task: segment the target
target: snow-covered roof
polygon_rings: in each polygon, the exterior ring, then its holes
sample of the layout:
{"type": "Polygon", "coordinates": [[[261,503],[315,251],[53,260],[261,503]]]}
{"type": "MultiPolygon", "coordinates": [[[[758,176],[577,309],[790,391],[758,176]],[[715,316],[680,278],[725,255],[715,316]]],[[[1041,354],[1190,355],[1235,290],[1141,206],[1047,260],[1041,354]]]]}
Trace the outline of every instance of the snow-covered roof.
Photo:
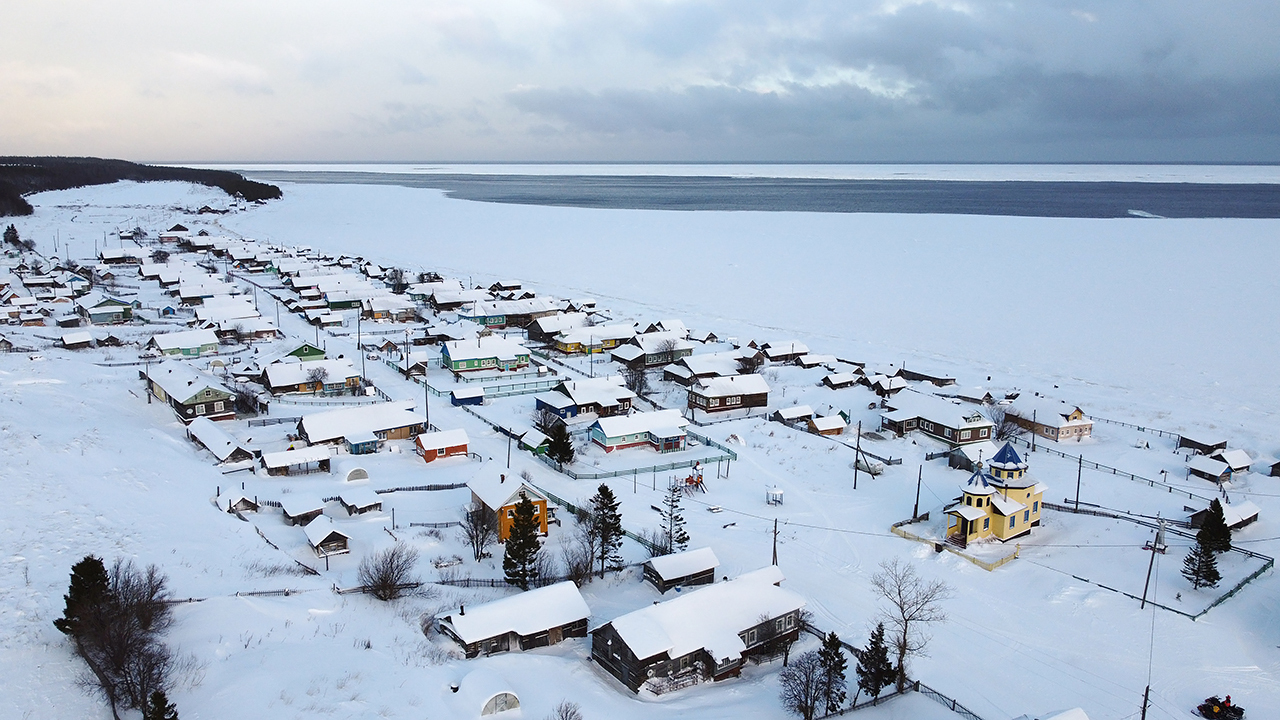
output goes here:
{"type": "Polygon", "coordinates": [[[322,515],[314,520],[303,528],[309,542],[312,546],[317,548],[329,538],[333,534],[339,535],[349,540],[350,536],[338,530],[331,519],[322,515]]]}
{"type": "Polygon", "coordinates": [[[1222,503],[1223,512],[1225,523],[1228,527],[1233,527],[1251,518],[1258,517],[1260,510],[1257,505],[1248,500],[1237,503],[1222,503]]]}
{"type": "Polygon", "coordinates": [[[1008,498],[1001,494],[997,493],[990,496],[990,501],[992,505],[1001,515],[1008,516],[1013,515],[1028,508],[1023,504],[1008,498]]]}
{"type": "Polygon", "coordinates": [[[794,420],[811,417],[814,413],[813,409],[808,405],[797,405],[792,407],[780,409],[776,411],[784,420],[794,420]]]}
{"type": "Polygon", "coordinates": [[[215,377],[195,369],[184,363],[176,360],[168,360],[149,368],[148,377],[163,390],[165,394],[185,404],[204,390],[211,389],[230,396],[230,391],[215,377]]]}
{"type": "Polygon", "coordinates": [[[655,432],[663,429],[662,437],[670,437],[683,434],[682,429],[689,424],[687,419],[683,418],[679,410],[672,409],[649,412],[637,412],[624,416],[611,416],[598,419],[595,424],[607,438],[611,438],[642,433],[655,432]]]}
{"type": "Polygon", "coordinates": [[[579,328],[568,330],[559,334],[556,338],[557,342],[568,344],[596,345],[607,340],[624,340],[633,337],[636,333],[634,327],[630,325],[614,324],[579,328]]]}
{"type": "Polygon", "coordinates": [[[971,522],[978,520],[986,516],[985,511],[974,506],[962,505],[958,505],[945,510],[949,514],[953,514],[958,515],[971,522]]]}
{"type": "Polygon", "coordinates": [[[1019,470],[1024,470],[1029,466],[1026,462],[1022,460],[1010,442],[1006,442],[990,459],[987,463],[989,467],[1010,471],[1019,470]]]}
{"type": "Polygon", "coordinates": [[[847,385],[857,382],[859,376],[851,372],[835,373],[824,376],[824,381],[832,385],[847,385]]]}
{"type": "Polygon", "coordinates": [[[217,345],[219,341],[214,331],[206,329],[157,334],[150,339],[159,349],[167,351],[176,349],[197,348],[206,345],[217,345]]]}
{"type": "Polygon", "coordinates": [[[252,303],[241,298],[222,297],[212,299],[196,308],[196,319],[202,322],[219,322],[227,320],[254,318],[261,317],[259,312],[252,303]]]}
{"type": "Polygon", "coordinates": [[[766,356],[771,358],[783,355],[806,355],[810,353],[808,346],[801,342],[794,340],[788,340],[777,342],[767,342],[760,346],[766,356]]]}
{"type": "Polygon", "coordinates": [[[304,416],[300,424],[310,442],[315,443],[340,440],[350,434],[365,432],[381,432],[413,425],[422,425],[427,421],[424,416],[413,411],[414,403],[410,401],[388,402],[327,411],[304,416]]]}
{"type": "Polygon", "coordinates": [[[696,354],[681,359],[677,364],[688,368],[694,375],[703,376],[713,375],[730,376],[738,374],[739,359],[743,357],[742,351],[734,350],[714,353],[696,354]]]}
{"type": "Polygon", "coordinates": [[[971,462],[984,462],[993,457],[998,453],[999,449],[994,442],[988,440],[964,445],[955,450],[960,452],[971,462]]]}
{"type": "Polygon", "coordinates": [[[636,397],[634,392],[623,386],[623,379],[618,376],[608,376],[606,377],[567,380],[557,385],[555,391],[565,395],[578,405],[599,405],[603,407],[610,407],[618,404],[623,400],[632,399],[636,397]]]}
{"type": "Polygon", "coordinates": [[[72,332],[64,333],[61,338],[62,344],[68,346],[79,344],[89,344],[93,341],[93,337],[91,333],[87,331],[74,331],[72,332]]]}
{"type": "MultiPolygon", "coordinates": [[[[1224,462],[1235,472],[1247,471],[1250,467],[1252,463],[1252,459],[1246,451],[1239,449],[1214,452],[1211,456],[1224,462]]],[[[64,336],[64,343],[66,340],[66,336],[64,336]]]]}
{"type": "Polygon", "coordinates": [[[841,429],[847,426],[847,422],[839,414],[812,418],[810,420],[816,430],[821,431],[841,429]]]}
{"type": "Polygon", "coordinates": [[[295,517],[323,509],[324,503],[321,499],[313,495],[304,493],[290,493],[282,496],[281,505],[284,512],[291,517],[295,517]]]}
{"type": "Polygon", "coordinates": [[[717,661],[736,658],[747,648],[738,634],[761,623],[763,618],[775,618],[800,609],[805,605],[805,600],[795,593],[776,586],[782,575],[774,565],[772,571],[747,573],[732,580],[703,587],[670,600],[645,607],[614,619],[610,624],[636,656],[642,660],[665,652],[670,657],[679,657],[699,649],[706,649],[717,661]]]}
{"type": "Polygon", "coordinates": [[[495,697],[507,695],[506,702],[509,710],[495,714],[494,717],[511,718],[519,718],[522,712],[519,708],[519,698],[513,687],[506,680],[487,668],[482,667],[471,671],[459,683],[457,693],[449,693],[447,699],[448,704],[453,706],[451,716],[459,718],[472,718],[481,716],[495,697]]]}
{"type": "Polygon", "coordinates": [[[1214,476],[1219,476],[1227,472],[1230,468],[1226,463],[1203,455],[1194,455],[1188,463],[1188,467],[1193,470],[1206,474],[1214,476]]]}
{"type": "Polygon", "coordinates": [[[513,632],[523,636],[530,636],[552,628],[584,620],[590,616],[590,611],[573,581],[565,581],[534,589],[487,603],[465,608],[465,615],[458,611],[451,612],[444,620],[464,643],[468,644],[513,632]]]}
{"type": "Polygon", "coordinates": [[[769,393],[769,386],[762,376],[757,374],[750,374],[700,379],[695,389],[698,394],[708,397],[723,397],[739,395],[749,395],[769,393]]]}
{"type": "Polygon", "coordinates": [[[216,423],[202,416],[194,419],[187,427],[188,433],[205,447],[221,462],[225,462],[236,449],[241,448],[241,444],[226,431],[216,423]]]}
{"type": "Polygon", "coordinates": [[[966,429],[994,425],[972,405],[967,406],[954,403],[944,398],[913,391],[909,389],[899,393],[887,401],[892,410],[882,415],[890,420],[896,422],[914,418],[921,418],[954,429],[966,429]]]}
{"type": "Polygon", "coordinates": [[[531,501],[542,500],[547,500],[546,496],[530,485],[514,477],[508,477],[504,482],[502,474],[495,474],[486,472],[474,477],[467,483],[467,487],[488,507],[496,511],[500,508],[517,502],[519,494],[523,491],[531,501]]]}
{"type": "Polygon", "coordinates": [[[483,398],[485,394],[484,387],[475,387],[473,388],[462,388],[454,389],[451,394],[452,394],[454,398],[461,399],[477,398],[478,397],[483,398]]]}
{"type": "Polygon", "coordinates": [[[984,468],[978,467],[970,476],[964,485],[960,486],[964,492],[971,495],[990,495],[995,493],[996,489],[994,479],[988,474],[984,468]]]}
{"type": "Polygon", "coordinates": [[[1053,400],[1042,396],[1028,395],[1024,393],[1007,407],[1007,412],[1017,417],[1027,420],[1034,420],[1038,424],[1061,429],[1070,426],[1092,425],[1092,421],[1086,418],[1069,421],[1065,418],[1079,409],[1076,405],[1068,404],[1064,401],[1053,400]]]}
{"type": "Polygon", "coordinates": [[[418,444],[425,450],[437,450],[445,448],[468,445],[469,439],[465,429],[454,429],[420,434],[417,438],[418,444]]]}
{"type": "Polygon", "coordinates": [[[647,562],[664,581],[685,577],[719,567],[719,561],[711,548],[706,547],[652,558],[647,562]]]}
{"type": "Polygon", "coordinates": [[[383,500],[373,489],[366,485],[343,489],[339,497],[343,505],[359,508],[365,508],[380,504],[383,500]]]}
{"type": "Polygon", "coordinates": [[[629,344],[637,346],[645,353],[651,354],[673,350],[687,350],[693,348],[692,343],[685,339],[687,332],[667,331],[638,334],[630,339],[629,344]]]}
{"type": "Polygon", "coordinates": [[[838,362],[836,356],[827,354],[814,354],[810,353],[800,357],[796,360],[803,366],[808,367],[818,365],[838,362]]]}
{"type": "Polygon", "coordinates": [[[536,319],[532,322],[544,333],[556,333],[584,326],[588,317],[586,313],[576,312],[574,313],[561,313],[536,319]]]}
{"type": "Polygon", "coordinates": [[[321,446],[317,446],[262,454],[262,460],[265,467],[273,469],[322,461],[330,458],[329,448],[321,446]]]}
{"type": "Polygon", "coordinates": [[[326,371],[324,383],[335,384],[359,376],[351,360],[345,359],[324,359],[304,361],[294,358],[288,358],[266,366],[265,371],[269,387],[285,387],[314,382],[309,378],[313,372],[326,371]]]}
{"type": "Polygon", "coordinates": [[[451,361],[482,359],[493,357],[513,359],[521,355],[528,356],[530,352],[519,342],[496,335],[492,335],[473,339],[444,342],[444,349],[451,361]]]}

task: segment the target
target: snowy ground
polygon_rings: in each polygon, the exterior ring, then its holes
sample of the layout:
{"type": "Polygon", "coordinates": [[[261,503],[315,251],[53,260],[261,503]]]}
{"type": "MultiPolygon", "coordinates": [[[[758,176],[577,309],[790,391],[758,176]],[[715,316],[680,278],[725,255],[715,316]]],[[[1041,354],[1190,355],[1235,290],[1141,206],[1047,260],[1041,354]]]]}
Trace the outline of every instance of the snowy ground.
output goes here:
{"type": "MultiPolygon", "coordinates": [[[[1276,459],[1280,392],[1270,378],[1278,294],[1269,272],[1223,272],[1276,265],[1275,221],[1115,221],[603,211],[475,204],[402,188],[288,186],[285,201],[212,219],[180,212],[220,200],[217,192],[179,184],[119,185],[36,195],[37,215],[15,223],[50,255],[55,237],[81,258],[114,227],[218,224],[237,233],[458,274],[478,282],[514,276],[544,292],[595,297],[623,318],[682,318],[690,327],[761,340],[797,337],[817,352],[955,375],[963,387],[1035,389],[1080,404],[1094,414],[1166,429],[1219,433],[1266,465],[1276,459]]],[[[0,471],[10,499],[0,507],[6,555],[0,565],[0,660],[17,718],[104,717],[106,709],[71,686],[81,668],[54,627],[71,564],[88,552],[162,565],[177,596],[208,599],[179,606],[171,640],[193,663],[174,696],[184,717],[465,717],[446,688],[476,665],[497,669],[521,695],[526,717],[541,718],[563,698],[581,703],[588,717],[779,717],[775,664],[749,668],[742,678],[649,700],[635,698],[587,660],[587,642],[466,662],[450,659],[451,646],[418,630],[422,615],[508,592],[447,588],[391,605],[330,590],[352,585],[360,556],[390,544],[390,509],[395,508],[398,535],[422,551],[424,579],[438,577],[429,560],[460,555],[462,576],[501,577],[500,562],[475,563],[455,533],[407,526],[456,519],[466,490],[389,494],[381,514],[335,520],[353,535],[353,551],[316,577],[293,574],[294,558],[316,565],[301,533],[268,509],[244,523],[212,506],[219,489],[278,499],[288,491],[333,495],[334,477],[273,478],[222,474],[163,405],[145,403],[135,367],[95,367],[104,354],[46,350],[0,356],[0,442],[7,458],[0,471]],[[237,591],[300,590],[289,597],[235,597],[237,591]],[[281,547],[273,551],[251,524],[281,547]]],[[[707,477],[708,493],[690,498],[686,514],[694,545],[711,545],[729,576],[769,563],[775,518],[785,585],[806,597],[819,626],[864,643],[879,606],[867,583],[880,561],[899,556],[957,589],[914,674],[989,720],[1082,705],[1093,718],[1133,718],[1150,671],[1154,717],[1180,717],[1209,693],[1229,692],[1256,717],[1280,716],[1280,631],[1274,570],[1196,622],[1165,612],[1140,611],[1135,601],[1071,577],[1077,575],[1134,592],[1145,574],[1144,533],[1131,524],[1046,512],[1046,524],[1017,560],[993,572],[888,533],[890,523],[909,517],[922,464],[921,510],[937,514],[966,476],[924,456],[937,446],[919,437],[870,441],[869,450],[904,462],[851,490],[853,449],[759,418],[712,426],[712,439],[744,438],[728,478],[707,477]],[[785,506],[765,505],[765,487],[784,489],[785,506]]],[[[506,469],[506,439],[469,414],[431,398],[432,423],[465,428],[481,458],[424,464],[408,451],[363,458],[373,488],[456,482],[506,469]]],[[[1166,439],[1099,422],[1092,440],[1059,448],[1146,477],[1160,477],[1205,498],[1217,492],[1208,482],[1184,479],[1185,460],[1166,439]]],[[[879,424],[868,391],[818,388],[823,371],[779,368],[771,405],[845,409],[871,429],[879,424]]],[[[1081,499],[1111,508],[1179,517],[1188,497],[1088,468],[1081,477],[1081,499]]],[[[1236,535],[1236,541],[1267,555],[1280,554],[1280,490],[1254,472],[1227,490],[1262,507],[1261,520],[1236,535]]],[[[632,573],[584,587],[594,626],[658,597],[632,573]]],[[[635,533],[656,526],[659,491],[618,479],[624,524],[635,533]]],[[[588,497],[597,483],[571,481],[523,454],[514,454],[511,468],[570,501],[588,497]]],[[[1037,452],[1029,460],[1054,502],[1075,495],[1076,462],[1037,452]]],[[[1177,574],[1184,548],[1173,541],[1154,583],[1159,602],[1201,602],[1177,574]]],[[[941,707],[917,695],[858,715],[865,718],[944,718],[941,707]]],[[[392,397],[419,400],[423,391],[380,362],[367,361],[368,376],[392,397]]],[[[528,417],[529,395],[499,400],[481,410],[528,417]]],[[[265,444],[282,441],[269,430],[233,423],[232,433],[265,444]]],[[[282,313],[281,328],[302,340],[315,335],[299,318],[282,313]]],[[[327,348],[357,358],[353,336],[326,336],[327,348]]],[[[659,401],[678,407],[679,393],[666,386],[659,401]]],[[[643,559],[640,547],[627,543],[628,560],[643,559]]],[[[1250,571],[1223,563],[1228,579],[1250,571]]]]}

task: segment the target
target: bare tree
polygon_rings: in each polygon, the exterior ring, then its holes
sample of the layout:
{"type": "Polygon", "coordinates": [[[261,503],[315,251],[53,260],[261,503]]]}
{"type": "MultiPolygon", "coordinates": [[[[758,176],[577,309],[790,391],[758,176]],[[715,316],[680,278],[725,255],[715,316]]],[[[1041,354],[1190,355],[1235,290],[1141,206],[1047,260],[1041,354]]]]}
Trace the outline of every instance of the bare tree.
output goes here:
{"type": "Polygon", "coordinates": [[[574,532],[562,549],[562,554],[567,573],[570,579],[580,586],[591,580],[596,556],[598,552],[599,538],[596,526],[586,509],[580,509],[575,515],[574,532]]]}
{"type": "Polygon", "coordinates": [[[418,551],[401,542],[397,542],[394,546],[366,557],[361,561],[358,571],[358,580],[363,587],[378,600],[388,601],[401,597],[406,591],[419,585],[413,571],[419,556],[418,551]]]}
{"type": "Polygon", "coordinates": [[[627,367],[622,370],[621,374],[624,381],[625,387],[638,395],[643,395],[649,391],[648,377],[644,367],[633,368],[627,367]]]}
{"type": "Polygon", "coordinates": [[[465,510],[461,527],[463,537],[473,551],[473,559],[478,562],[488,555],[487,548],[497,540],[499,531],[497,514],[482,503],[476,502],[465,510]]]}
{"type": "Polygon", "coordinates": [[[313,394],[318,394],[319,390],[322,389],[329,374],[327,368],[321,367],[314,367],[308,370],[306,377],[307,382],[313,386],[313,394]]]}
{"type": "Polygon", "coordinates": [[[392,268],[385,273],[384,281],[389,285],[393,294],[404,294],[408,286],[408,274],[403,268],[392,268]]]}
{"type": "Polygon", "coordinates": [[[779,673],[780,697],[783,707],[789,711],[800,716],[805,720],[813,720],[821,701],[823,672],[821,660],[818,651],[808,651],[798,656],[779,673]]]}
{"type": "Polygon", "coordinates": [[[907,682],[906,661],[908,657],[923,656],[930,636],[923,632],[922,626],[945,621],[946,616],[941,607],[941,602],[953,596],[953,590],[942,580],[926,580],[918,575],[912,565],[895,558],[880,564],[880,571],[871,578],[872,587],[890,604],[880,612],[891,635],[892,646],[897,651],[897,690],[903,691],[907,682]]]}
{"type": "Polygon", "coordinates": [[[751,374],[757,372],[763,365],[764,360],[762,355],[755,351],[747,350],[748,354],[744,354],[737,359],[737,369],[740,374],[751,374]]]}
{"type": "Polygon", "coordinates": [[[1024,436],[1028,432],[1028,428],[1020,424],[1017,417],[1009,413],[1006,406],[997,404],[986,406],[986,415],[995,426],[993,434],[995,440],[1010,440],[1024,436]]]}
{"type": "Polygon", "coordinates": [[[232,389],[234,396],[234,408],[237,413],[246,414],[256,414],[259,410],[259,406],[258,393],[250,383],[244,382],[239,382],[232,385],[232,389]]]}
{"type": "Polygon", "coordinates": [[[546,718],[546,720],[583,720],[583,716],[579,704],[566,700],[558,704],[546,718]]]}
{"type": "Polygon", "coordinates": [[[164,264],[168,262],[170,255],[167,250],[159,249],[153,251],[151,255],[151,261],[155,264],[164,264]]]}
{"type": "Polygon", "coordinates": [[[562,418],[554,412],[545,407],[538,407],[532,413],[531,420],[535,428],[546,434],[550,433],[552,427],[560,423],[562,418]]]}

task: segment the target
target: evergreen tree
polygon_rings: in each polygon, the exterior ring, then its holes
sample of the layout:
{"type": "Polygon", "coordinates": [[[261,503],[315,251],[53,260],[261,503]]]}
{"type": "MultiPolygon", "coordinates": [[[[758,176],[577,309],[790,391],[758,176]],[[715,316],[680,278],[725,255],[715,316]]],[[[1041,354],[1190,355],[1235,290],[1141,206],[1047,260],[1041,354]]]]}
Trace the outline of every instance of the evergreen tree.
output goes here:
{"type": "Polygon", "coordinates": [[[592,508],[591,513],[592,528],[597,539],[597,558],[602,579],[606,570],[620,567],[622,563],[620,552],[623,534],[620,514],[618,510],[619,503],[609,487],[602,483],[598,488],[597,492],[591,499],[592,508]]]}
{"type": "Polygon", "coordinates": [[[180,720],[175,705],[169,702],[165,693],[161,690],[156,690],[151,695],[148,705],[143,714],[143,720],[180,720]]]}
{"type": "Polygon", "coordinates": [[[4,231],[3,238],[5,244],[14,245],[18,245],[20,241],[19,233],[14,225],[10,224],[4,231]]]}
{"type": "Polygon", "coordinates": [[[1198,543],[1214,553],[1228,552],[1231,548],[1231,529],[1226,525],[1223,509],[1219,500],[1215,498],[1211,503],[1208,513],[1197,535],[1198,543]]]}
{"type": "Polygon", "coordinates": [[[74,565],[73,564],[68,594],[64,595],[65,605],[63,617],[54,620],[55,627],[64,634],[75,636],[82,634],[86,629],[84,624],[92,622],[94,618],[104,610],[110,598],[108,573],[101,559],[90,554],[74,565]]]}
{"type": "Polygon", "coordinates": [[[888,647],[885,642],[885,629],[883,623],[879,623],[871,635],[867,647],[854,651],[857,662],[855,670],[858,680],[858,693],[866,692],[877,700],[883,688],[894,682],[898,672],[890,660],[888,647]]]}
{"type": "Polygon", "coordinates": [[[1195,590],[1204,587],[1212,588],[1217,586],[1221,578],[1216,565],[1216,557],[1214,552],[1202,543],[1198,542],[1184,559],[1182,574],[1192,585],[1195,590]]]}
{"type": "Polygon", "coordinates": [[[680,486],[672,484],[662,502],[661,516],[663,524],[663,532],[665,536],[665,545],[668,552],[680,552],[687,549],[689,537],[685,529],[685,521],[682,515],[681,500],[683,492],[680,486]]]}
{"type": "Polygon", "coordinates": [[[573,444],[567,428],[563,423],[555,422],[548,429],[548,456],[562,466],[573,462],[575,455],[573,444]]]}
{"type": "Polygon", "coordinates": [[[835,632],[830,632],[824,639],[822,647],[819,652],[819,659],[822,670],[820,689],[821,697],[827,714],[838,712],[845,703],[847,682],[846,674],[847,663],[840,640],[835,632]]]}
{"type": "Polygon", "coordinates": [[[503,565],[506,582],[527,590],[538,581],[538,558],[541,548],[539,537],[540,524],[535,516],[535,505],[522,491],[521,498],[515,508],[513,522],[507,539],[503,565]]]}

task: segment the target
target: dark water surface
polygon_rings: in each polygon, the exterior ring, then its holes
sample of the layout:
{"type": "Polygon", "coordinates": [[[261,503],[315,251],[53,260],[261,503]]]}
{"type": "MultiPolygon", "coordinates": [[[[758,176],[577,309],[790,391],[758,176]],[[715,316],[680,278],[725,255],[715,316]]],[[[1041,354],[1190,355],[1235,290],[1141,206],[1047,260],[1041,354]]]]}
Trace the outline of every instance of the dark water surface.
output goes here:
{"type": "Polygon", "coordinates": [[[476,201],[533,205],[620,209],[964,214],[1002,216],[1105,218],[1151,215],[1170,218],[1280,218],[1280,185],[1135,182],[986,181],[699,177],[673,176],[422,174],[308,171],[250,171],[244,175],[269,182],[390,185],[443,190],[449,197],[476,201]]]}

